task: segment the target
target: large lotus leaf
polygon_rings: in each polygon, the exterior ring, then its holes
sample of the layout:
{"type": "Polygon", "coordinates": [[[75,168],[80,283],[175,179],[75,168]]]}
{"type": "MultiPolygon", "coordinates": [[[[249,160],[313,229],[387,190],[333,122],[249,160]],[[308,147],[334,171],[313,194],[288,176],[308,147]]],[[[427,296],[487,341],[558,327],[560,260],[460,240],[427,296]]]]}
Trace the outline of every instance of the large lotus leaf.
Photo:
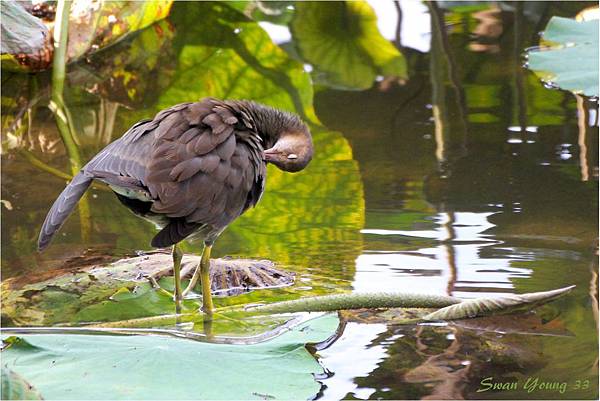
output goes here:
{"type": "Polygon", "coordinates": [[[172,4],[172,0],[160,0],[144,2],[116,1],[100,1],[100,7],[85,0],[76,0],[71,7],[69,26],[68,59],[75,60],[83,55],[112,44],[121,39],[126,35],[146,27],[168,15],[172,4]]]}
{"type": "Polygon", "coordinates": [[[2,326],[35,326],[72,323],[86,318],[91,321],[138,317],[162,313],[173,313],[172,301],[168,296],[149,289],[143,276],[164,268],[165,259],[169,259],[167,255],[152,255],[157,262],[149,262],[145,257],[121,260],[111,264],[78,269],[54,272],[52,277],[37,276],[8,279],[2,281],[2,326]],[[104,301],[109,301],[113,295],[129,289],[136,292],[138,303],[128,300],[124,306],[116,298],[113,302],[117,311],[114,316],[87,312],[93,305],[102,305],[104,301]],[[30,282],[22,283],[25,279],[30,282]]]}
{"type": "Polygon", "coordinates": [[[377,27],[377,18],[373,10],[365,1],[348,1],[346,2],[298,2],[291,26],[293,37],[297,47],[303,58],[315,66],[319,72],[324,74],[324,81],[332,86],[350,89],[368,89],[378,75],[406,78],[407,74],[406,62],[402,54],[387,40],[381,35],[377,27]]]}
{"type": "Polygon", "coordinates": [[[108,45],[124,35],[144,28],[161,19],[165,18],[169,13],[173,0],[157,0],[149,2],[112,1],[103,1],[98,18],[99,19],[94,42],[101,47],[108,45]]]}
{"type": "Polygon", "coordinates": [[[599,20],[579,22],[567,18],[553,17],[548,24],[543,35],[544,41],[551,42],[552,46],[548,49],[528,51],[529,69],[534,70],[544,81],[575,93],[579,93],[589,96],[598,96],[599,78],[599,20]]]}
{"type": "Polygon", "coordinates": [[[2,368],[1,375],[1,400],[39,400],[43,399],[37,390],[23,379],[23,378],[14,372],[7,368],[2,368]]]}
{"type": "Polygon", "coordinates": [[[182,102],[209,96],[220,98],[241,98],[250,99],[283,109],[296,112],[312,121],[316,121],[312,107],[313,92],[309,74],[303,71],[302,64],[290,58],[283,50],[273,43],[268,35],[259,25],[225,3],[211,2],[177,3],[169,18],[177,32],[173,48],[179,50],[178,69],[171,85],[160,97],[157,108],[161,109],[182,102]]]}
{"type": "Polygon", "coordinates": [[[20,342],[14,344],[2,352],[3,366],[15,371],[34,384],[47,399],[241,399],[307,399],[315,397],[322,386],[312,376],[323,371],[321,366],[305,348],[305,344],[323,341],[335,333],[338,323],[337,315],[327,315],[307,322],[278,337],[261,343],[245,345],[213,344],[162,336],[104,336],[82,335],[23,335],[20,342]]]}

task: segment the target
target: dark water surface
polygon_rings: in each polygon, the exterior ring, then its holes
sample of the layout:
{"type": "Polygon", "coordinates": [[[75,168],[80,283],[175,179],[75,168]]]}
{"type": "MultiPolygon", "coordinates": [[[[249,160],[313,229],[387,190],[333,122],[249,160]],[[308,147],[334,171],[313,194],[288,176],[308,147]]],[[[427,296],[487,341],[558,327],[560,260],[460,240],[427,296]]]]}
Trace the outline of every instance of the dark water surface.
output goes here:
{"type": "MultiPolygon", "coordinates": [[[[287,175],[269,167],[267,190],[259,206],[235,222],[217,242],[212,255],[268,258],[300,274],[294,288],[242,296],[238,300],[216,299],[220,305],[350,289],[357,291],[403,291],[453,295],[464,298],[541,291],[577,284],[573,293],[527,316],[479,319],[444,325],[392,325],[371,316],[352,318],[336,343],[318,353],[320,362],[331,375],[323,379],[322,399],[416,399],[420,398],[561,399],[597,399],[598,395],[598,223],[598,147],[597,104],[567,92],[546,89],[533,73],[521,67],[523,49],[539,44],[539,33],[553,14],[571,17],[591,3],[486,3],[444,12],[417,2],[401,1],[402,25],[394,44],[404,53],[409,77],[395,76],[384,68],[359,69],[350,48],[310,53],[320,38],[305,38],[306,32],[286,11],[257,25],[233,9],[240,4],[177,3],[168,19],[70,68],[66,97],[79,135],[80,149],[85,160],[126,131],[131,124],[173,104],[205,97],[248,98],[302,113],[311,124],[316,144],[316,158],[302,174],[287,175]],[[488,387],[484,383],[517,383],[516,389],[479,391],[488,387]],[[322,73],[338,61],[349,77],[322,73]]],[[[70,169],[51,113],[47,110],[48,75],[24,76],[3,72],[2,235],[2,278],[37,273],[62,266],[67,259],[84,255],[132,255],[135,250],[148,250],[154,227],[125,211],[110,192],[92,188],[88,200],[92,216],[85,222],[73,214],[45,254],[34,251],[39,227],[65,181],[33,165],[24,152],[65,173],[70,169]],[[28,114],[29,124],[20,111],[29,104],[36,111],[28,114]]],[[[382,35],[394,40],[398,19],[395,7],[378,5],[377,9],[382,35]]],[[[336,35],[335,20],[323,27],[323,44],[336,35]]],[[[199,244],[191,244],[185,252],[200,253],[199,244]]]]}

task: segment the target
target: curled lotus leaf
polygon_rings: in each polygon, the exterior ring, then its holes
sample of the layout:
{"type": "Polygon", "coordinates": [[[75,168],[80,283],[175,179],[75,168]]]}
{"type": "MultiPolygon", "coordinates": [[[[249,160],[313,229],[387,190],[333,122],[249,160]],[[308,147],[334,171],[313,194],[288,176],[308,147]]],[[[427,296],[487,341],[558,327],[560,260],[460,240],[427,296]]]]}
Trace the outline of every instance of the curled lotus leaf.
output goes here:
{"type": "Polygon", "coordinates": [[[570,292],[576,286],[570,286],[564,288],[541,292],[522,294],[515,294],[507,295],[496,298],[478,298],[464,301],[438,310],[425,316],[424,320],[452,320],[499,314],[506,314],[526,311],[538,306],[556,299],[570,292]]]}

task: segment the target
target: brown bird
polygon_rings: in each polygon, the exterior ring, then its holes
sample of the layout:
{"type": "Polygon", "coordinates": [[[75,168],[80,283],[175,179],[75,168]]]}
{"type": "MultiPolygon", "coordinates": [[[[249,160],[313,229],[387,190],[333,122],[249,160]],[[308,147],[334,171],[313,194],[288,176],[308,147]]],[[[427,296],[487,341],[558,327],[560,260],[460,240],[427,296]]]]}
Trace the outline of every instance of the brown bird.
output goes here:
{"type": "Polygon", "coordinates": [[[219,100],[207,98],[195,103],[182,103],[161,111],[154,118],[137,122],[121,137],[104,148],[76,175],[59,196],[48,213],[39,235],[38,246],[40,251],[47,247],[53,236],[65,221],[94,179],[109,185],[120,201],[137,215],[153,222],[161,228],[151,241],[153,247],[172,246],[175,286],[175,300],[179,310],[182,299],[195,285],[201,275],[203,310],[210,313],[213,307],[210,289],[209,268],[211,248],[215,240],[233,220],[258,203],[264,190],[266,175],[266,162],[272,163],[283,171],[296,172],[305,168],[312,158],[313,146],[310,131],[297,115],[245,100],[219,100]],[[183,254],[178,246],[179,242],[192,235],[205,241],[200,263],[187,288],[182,292],[180,278],[180,265],[183,254]]]}

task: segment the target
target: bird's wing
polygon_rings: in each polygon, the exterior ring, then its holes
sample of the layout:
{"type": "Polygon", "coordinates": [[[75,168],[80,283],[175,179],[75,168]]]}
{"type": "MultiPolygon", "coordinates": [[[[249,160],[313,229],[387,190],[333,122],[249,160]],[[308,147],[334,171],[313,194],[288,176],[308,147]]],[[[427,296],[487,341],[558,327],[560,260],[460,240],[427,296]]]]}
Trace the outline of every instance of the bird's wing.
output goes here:
{"type": "Polygon", "coordinates": [[[129,129],[121,138],[110,144],[95,156],[59,197],[48,214],[40,235],[39,246],[44,248],[75,206],[93,179],[101,180],[112,186],[135,191],[139,196],[153,201],[151,211],[169,216],[173,220],[153,240],[154,246],[167,246],[178,242],[203,226],[222,228],[259,200],[264,187],[265,167],[262,157],[262,147],[247,114],[229,104],[212,99],[205,99],[201,102],[180,104],[159,112],[153,119],[140,121],[129,129]]]}
{"type": "Polygon", "coordinates": [[[161,111],[152,119],[142,120],[134,125],[120,138],[110,144],[97,154],[83,169],[87,174],[112,186],[125,188],[143,192],[148,192],[145,182],[147,171],[148,155],[153,145],[154,139],[154,131],[170,116],[186,108],[190,103],[182,103],[161,111]]]}
{"type": "Polygon", "coordinates": [[[151,145],[147,134],[159,125],[160,121],[168,115],[185,107],[187,105],[177,105],[158,114],[154,119],[141,121],[134,125],[119,139],[111,143],[95,156],[72,180],[57,198],[48,213],[41,229],[38,241],[38,249],[42,250],[48,246],[52,238],[73,210],[91,183],[94,178],[105,182],[114,187],[124,188],[135,191],[143,198],[149,198],[149,194],[143,182],[145,171],[144,157],[151,145]]]}
{"type": "Polygon", "coordinates": [[[175,227],[167,226],[153,239],[153,243],[169,244],[178,242],[194,231],[193,226],[211,226],[217,230],[226,226],[247,208],[258,200],[256,194],[263,191],[265,166],[262,160],[262,147],[256,136],[242,122],[241,117],[231,105],[212,99],[205,99],[200,102],[190,104],[164,118],[153,130],[153,143],[147,155],[148,161],[144,183],[153,199],[152,212],[170,216],[175,227]]]}

